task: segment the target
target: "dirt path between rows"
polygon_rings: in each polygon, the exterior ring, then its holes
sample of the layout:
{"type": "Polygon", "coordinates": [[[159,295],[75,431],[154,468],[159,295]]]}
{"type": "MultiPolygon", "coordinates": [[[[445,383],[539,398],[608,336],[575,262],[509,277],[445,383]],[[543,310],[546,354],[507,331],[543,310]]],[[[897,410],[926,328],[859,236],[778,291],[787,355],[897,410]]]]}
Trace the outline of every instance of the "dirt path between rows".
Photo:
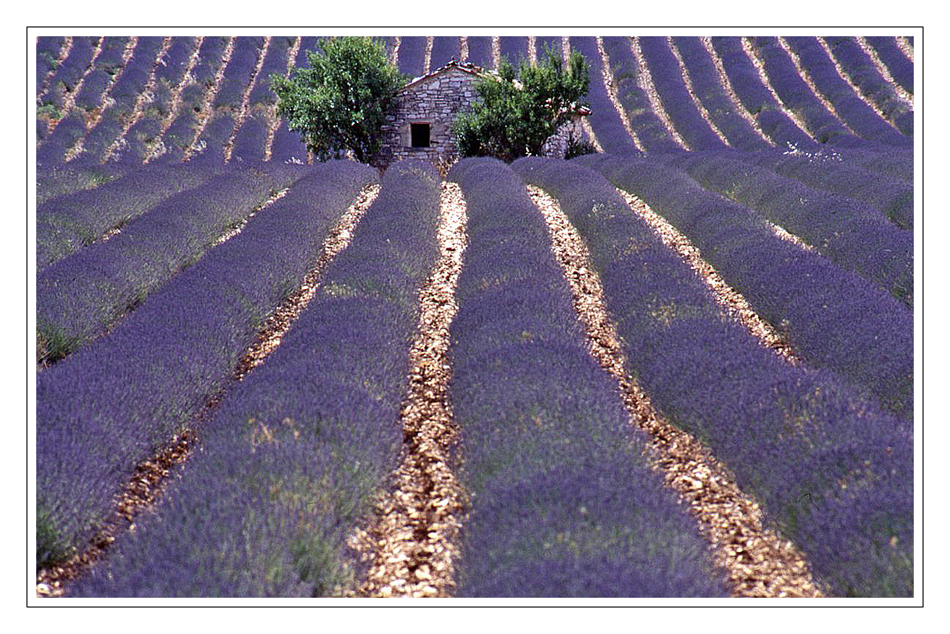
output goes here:
{"type": "Polygon", "coordinates": [[[324,243],[320,256],[299,287],[284,300],[264,323],[255,341],[245,352],[236,366],[229,381],[221,390],[209,397],[204,406],[180,434],[176,435],[152,457],[136,465],[133,475],[117,498],[113,517],[96,535],[84,551],[63,565],[38,571],[35,594],[39,597],[57,597],[67,594],[69,583],[84,573],[99,561],[114,541],[125,531],[135,531],[135,518],[142,513],[153,509],[160,501],[162,493],[170,480],[174,469],[184,464],[198,443],[198,433],[201,427],[211,416],[224,396],[254,368],[261,364],[277,347],[286,333],[315,294],[323,273],[334,257],[348,245],[357,224],[379,193],[380,185],[372,185],[364,188],[333,228],[324,243]]]}
{"type": "Polygon", "coordinates": [[[647,433],[659,457],[654,466],[690,509],[712,549],[714,560],[725,572],[734,597],[823,597],[810,573],[808,563],[791,542],[780,539],[775,533],[763,527],[761,511],[757,503],[739,489],[729,471],[699,441],[662,418],[640,386],[624,369],[625,360],[616,328],[606,312],[599,276],[593,269],[586,246],[555,200],[538,188],[529,186],[529,192],[548,224],[555,254],[571,287],[575,308],[587,331],[590,352],[616,380],[632,423],[647,433]]]}
{"type": "Polygon", "coordinates": [[[410,380],[401,415],[404,438],[404,459],[394,475],[394,488],[380,496],[372,525],[356,530],[349,545],[371,566],[366,578],[349,596],[380,597],[446,597],[454,588],[454,561],[457,557],[461,513],[465,503],[463,492],[447,463],[448,453],[457,436],[447,393],[451,370],[447,355],[449,344],[449,327],[458,310],[454,295],[467,242],[465,230],[467,219],[465,202],[458,184],[443,181],[438,232],[440,258],[420,294],[420,317],[416,336],[410,349],[410,380]]]}

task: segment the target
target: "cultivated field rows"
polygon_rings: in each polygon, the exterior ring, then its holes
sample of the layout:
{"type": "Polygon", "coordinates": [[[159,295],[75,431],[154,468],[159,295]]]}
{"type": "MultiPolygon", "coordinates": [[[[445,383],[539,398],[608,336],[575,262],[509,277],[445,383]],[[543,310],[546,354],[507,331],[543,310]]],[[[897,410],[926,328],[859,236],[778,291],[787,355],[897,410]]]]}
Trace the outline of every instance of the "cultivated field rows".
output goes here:
{"type": "Polygon", "coordinates": [[[537,59],[545,45],[578,49],[591,63],[589,137],[605,152],[572,159],[463,159],[443,175],[427,164],[407,160],[381,171],[349,161],[312,162],[298,136],[279,120],[265,77],[303,64],[314,37],[105,37],[39,38],[37,61],[37,592],[45,596],[804,596],[912,596],[914,587],[913,456],[913,84],[907,82],[908,42],[901,38],[391,37],[384,44],[403,73],[417,76],[460,57],[491,69],[502,55],[537,59]]]}

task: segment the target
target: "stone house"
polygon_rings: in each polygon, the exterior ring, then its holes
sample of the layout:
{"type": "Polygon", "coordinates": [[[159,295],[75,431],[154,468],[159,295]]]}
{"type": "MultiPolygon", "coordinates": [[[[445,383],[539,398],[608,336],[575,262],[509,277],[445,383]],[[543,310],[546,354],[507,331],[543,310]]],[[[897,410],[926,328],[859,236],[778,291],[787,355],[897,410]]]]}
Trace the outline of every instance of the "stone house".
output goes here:
{"type": "MultiPolygon", "coordinates": [[[[385,166],[394,161],[409,158],[428,160],[435,164],[454,161],[458,156],[458,150],[452,130],[452,124],[458,112],[471,109],[473,101],[478,98],[475,86],[477,79],[490,73],[473,64],[452,60],[446,65],[412,81],[398,92],[396,108],[387,117],[382,129],[382,147],[374,163],[385,166]]],[[[580,118],[591,113],[587,108],[577,108],[571,121],[563,125],[544,147],[544,156],[564,156],[570,134],[576,139],[586,138],[580,118]]]]}

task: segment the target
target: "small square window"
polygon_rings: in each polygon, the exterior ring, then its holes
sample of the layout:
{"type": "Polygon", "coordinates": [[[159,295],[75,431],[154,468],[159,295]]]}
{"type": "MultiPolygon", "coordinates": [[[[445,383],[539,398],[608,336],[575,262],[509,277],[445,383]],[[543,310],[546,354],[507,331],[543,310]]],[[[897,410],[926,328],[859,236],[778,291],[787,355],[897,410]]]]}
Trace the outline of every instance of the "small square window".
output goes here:
{"type": "Polygon", "coordinates": [[[411,123],[411,147],[430,147],[430,124],[426,123],[411,123]]]}

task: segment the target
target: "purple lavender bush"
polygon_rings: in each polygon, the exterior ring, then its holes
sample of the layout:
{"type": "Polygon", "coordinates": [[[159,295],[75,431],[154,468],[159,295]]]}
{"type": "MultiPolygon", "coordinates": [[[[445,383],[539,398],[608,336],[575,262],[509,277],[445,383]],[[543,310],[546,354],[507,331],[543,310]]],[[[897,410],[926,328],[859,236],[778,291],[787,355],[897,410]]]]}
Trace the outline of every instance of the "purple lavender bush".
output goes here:
{"type": "Polygon", "coordinates": [[[914,410],[913,313],[884,289],[814,253],[808,252],[773,235],[764,221],[744,207],[706,191],[684,173],[654,160],[608,157],[593,165],[616,186],[638,196],[686,236],[729,285],[741,293],[761,317],[778,329],[808,364],[835,372],[859,389],[879,399],[885,408],[897,415],[907,428],[912,424],[914,410]]]}
{"type": "Polygon", "coordinates": [[[125,176],[91,190],[81,191],[44,202],[37,207],[37,273],[42,272],[46,267],[102,237],[106,232],[123,224],[152,208],[168,196],[203,184],[213,173],[209,170],[195,170],[194,166],[173,168],[156,165],[128,172],[125,176]]]}
{"type": "Polygon", "coordinates": [[[170,196],[148,211],[128,223],[119,234],[104,242],[97,243],[49,266],[37,276],[37,339],[46,343],[44,353],[38,362],[55,362],[102,334],[175,274],[195,263],[219,237],[241,222],[272,193],[291,184],[303,175],[302,171],[278,165],[260,169],[250,168],[230,169],[208,180],[203,186],[170,196]]]}
{"type": "Polygon", "coordinates": [[[801,149],[810,149],[818,147],[818,143],[796,125],[782,110],[779,104],[762,81],[755,67],[743,49],[741,39],[737,37],[712,37],[711,41],[714,50],[722,62],[726,74],[732,88],[741,103],[755,119],[764,133],[772,142],[781,147],[793,147],[801,149]]]}
{"type": "Polygon", "coordinates": [[[913,308],[914,273],[913,266],[913,234],[894,225],[879,212],[862,202],[814,189],[794,179],[779,175],[766,168],[735,160],[724,155],[700,154],[669,158],[666,162],[682,169],[703,186],[762,214],[771,221],[799,237],[839,266],[854,272],[886,290],[908,307],[913,308]]]}
{"type": "Polygon", "coordinates": [[[800,75],[788,54],[780,45],[776,37],[751,37],[753,47],[758,51],[770,83],[785,105],[796,112],[804,121],[811,136],[820,144],[830,144],[845,147],[865,147],[869,144],[858,137],[833,116],[817,98],[800,75]]]}
{"type": "Polygon", "coordinates": [[[914,132],[913,125],[914,118],[913,109],[897,96],[894,86],[884,79],[869,56],[852,37],[825,37],[826,42],[834,57],[852,82],[859,87],[861,93],[881,109],[885,117],[895,125],[901,133],[912,137],[914,132]]]}
{"type": "MultiPolygon", "coordinates": [[[[430,62],[430,68],[434,70],[446,65],[452,58],[456,61],[460,61],[460,38],[457,36],[437,36],[432,39],[434,39],[430,62]]],[[[490,49],[489,51],[489,66],[490,64],[490,49]]],[[[470,59],[473,63],[480,64],[470,59]]],[[[469,56],[471,59],[471,50],[469,56]]],[[[470,43],[472,38],[469,38],[470,43]]]]}
{"type": "Polygon", "coordinates": [[[603,63],[594,37],[572,37],[569,42],[573,48],[585,56],[590,67],[589,75],[590,81],[587,99],[590,105],[591,114],[587,117],[596,137],[605,151],[613,153],[640,153],[630,135],[624,127],[619,115],[609,98],[604,82],[602,69],[603,63]]]}
{"type": "Polygon", "coordinates": [[[375,169],[351,162],[331,162],[317,166],[265,214],[256,215],[238,236],[214,249],[140,304],[137,310],[104,337],[37,375],[37,566],[44,567],[82,549],[113,512],[114,497],[133,475],[136,463],[151,456],[192,421],[210,397],[224,388],[246,348],[254,341],[261,324],[315,264],[330,229],[362,187],[378,179],[375,169]]]}
{"type": "Polygon", "coordinates": [[[879,211],[894,224],[903,229],[914,229],[914,186],[900,179],[873,172],[863,167],[852,157],[829,148],[814,152],[798,152],[736,153],[735,158],[762,167],[766,167],[779,174],[797,179],[809,187],[861,201],[870,205],[879,211]]]}
{"type": "Polygon", "coordinates": [[[640,71],[633,54],[629,37],[603,37],[605,51],[610,61],[610,71],[617,87],[618,99],[625,111],[632,128],[647,152],[674,152],[683,150],[672,137],[664,124],[654,112],[650,100],[644,91],[640,89],[637,80],[640,71]]]}
{"type": "Polygon", "coordinates": [[[718,74],[708,52],[697,37],[673,37],[671,46],[675,48],[682,59],[695,93],[697,97],[706,109],[710,118],[728,140],[731,147],[745,151],[766,150],[771,145],[763,140],[746,120],[735,111],[735,107],[726,94],[718,74]]]}
{"type": "Polygon", "coordinates": [[[871,48],[875,51],[883,64],[896,82],[910,94],[914,95],[914,64],[903,53],[898,46],[893,36],[888,37],[882,36],[870,36],[866,38],[871,48]]]}
{"type": "Polygon", "coordinates": [[[406,388],[409,343],[419,318],[416,297],[438,255],[435,232],[439,201],[438,173],[428,165],[405,162],[392,165],[384,177],[382,191],[356,229],[351,244],[334,259],[322,277],[317,293],[263,366],[253,371],[227,396],[213,418],[201,430],[201,450],[189,459],[181,478],[172,483],[156,515],[137,520],[137,529],[116,543],[106,560],[74,588],[77,596],[327,596],[352,583],[359,567],[345,542],[357,523],[369,519],[374,495],[397,466],[402,439],[398,413],[406,388]]]}
{"type": "Polygon", "coordinates": [[[804,71],[810,77],[816,88],[830,103],[841,120],[852,130],[864,139],[875,143],[913,149],[913,139],[902,134],[866,103],[861,98],[839,74],[828,54],[814,37],[786,37],[785,39],[790,49],[798,55],[804,71]]]}
{"type": "Polygon", "coordinates": [[[544,223],[518,176],[495,159],[466,159],[454,165],[448,177],[461,185],[469,208],[468,243],[457,292],[459,312],[450,329],[453,376],[450,386],[451,404],[460,433],[460,482],[470,494],[471,504],[464,522],[457,578],[459,597],[611,597],[728,596],[721,573],[715,569],[695,522],[663,484],[662,476],[647,467],[645,437],[632,427],[612,379],[586,351],[584,332],[572,306],[570,291],[554,256],[544,223]]]}
{"type": "Polygon", "coordinates": [[[734,473],[739,487],[760,501],[768,525],[796,543],[805,552],[819,581],[837,596],[911,596],[913,592],[913,452],[912,429],[827,370],[806,365],[790,366],[757,342],[743,326],[725,316],[700,279],[629,208],[610,183],[580,163],[609,163],[610,157],[582,158],[569,162],[532,158],[516,160],[511,169],[555,196],[586,244],[604,287],[606,306],[623,342],[627,372],[636,377],[660,412],[673,424],[694,434],[734,473]]]}
{"type": "Polygon", "coordinates": [[[686,142],[691,150],[722,149],[726,147],[706,122],[695,105],[686,87],[678,61],[670,49],[665,37],[639,37],[640,47],[645,63],[649,70],[659,98],[676,129],[686,142]]]}

